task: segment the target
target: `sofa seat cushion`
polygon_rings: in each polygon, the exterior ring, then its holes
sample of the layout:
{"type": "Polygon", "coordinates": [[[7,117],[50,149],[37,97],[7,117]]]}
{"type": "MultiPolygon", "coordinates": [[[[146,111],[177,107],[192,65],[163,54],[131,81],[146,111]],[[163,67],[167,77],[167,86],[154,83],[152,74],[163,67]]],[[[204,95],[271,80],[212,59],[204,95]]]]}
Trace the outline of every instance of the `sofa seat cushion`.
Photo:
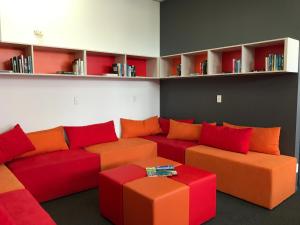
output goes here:
{"type": "Polygon", "coordinates": [[[293,157],[272,155],[254,152],[250,152],[246,155],[214,148],[202,145],[187,148],[186,155],[186,163],[191,166],[197,167],[215,173],[217,176],[217,189],[221,191],[251,202],[267,208],[272,209],[295,192],[296,182],[296,159],[293,157]]]}
{"type": "MultiPolygon", "coordinates": [[[[3,211],[7,213],[6,222],[3,217],[3,219],[6,223],[3,224],[16,225],[54,225],[56,224],[51,218],[33,197],[27,190],[24,189],[22,190],[13,191],[0,194],[0,207],[2,207],[3,211]]],[[[1,225],[4,223],[0,223],[1,225]]]]}
{"type": "Polygon", "coordinates": [[[16,160],[8,164],[9,168],[38,201],[42,202],[91,188],[97,187],[98,175],[100,168],[100,160],[98,155],[86,152],[82,150],[63,150],[16,160]]]}
{"type": "Polygon", "coordinates": [[[89,152],[96,153],[100,155],[101,161],[101,170],[109,169],[134,162],[140,160],[151,158],[157,156],[157,148],[156,143],[151,141],[140,138],[128,138],[124,139],[121,139],[115,142],[105,143],[91,146],[84,148],[89,152]]]}
{"type": "Polygon", "coordinates": [[[0,193],[3,193],[16,190],[23,189],[24,189],[24,187],[23,185],[17,178],[4,164],[0,164],[0,183],[1,181],[0,189],[0,193]]]}
{"type": "Polygon", "coordinates": [[[144,137],[145,139],[153,141],[157,143],[157,152],[158,156],[159,156],[173,160],[183,164],[185,163],[185,152],[187,148],[193,146],[198,145],[198,141],[190,141],[176,140],[168,139],[166,136],[162,135],[156,135],[152,136],[148,136],[144,137]]]}

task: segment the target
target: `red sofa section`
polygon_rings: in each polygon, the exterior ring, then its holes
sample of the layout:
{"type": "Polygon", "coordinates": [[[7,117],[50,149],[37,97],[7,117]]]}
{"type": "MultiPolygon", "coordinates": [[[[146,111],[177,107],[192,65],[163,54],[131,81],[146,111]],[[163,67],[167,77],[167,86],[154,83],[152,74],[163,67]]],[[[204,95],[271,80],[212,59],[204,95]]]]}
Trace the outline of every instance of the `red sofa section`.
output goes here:
{"type": "Polygon", "coordinates": [[[63,150],[58,151],[13,161],[7,164],[9,168],[32,195],[40,202],[46,201],[88,189],[98,187],[98,175],[100,168],[100,160],[99,155],[80,150],[63,150]]]}
{"type": "Polygon", "coordinates": [[[194,141],[187,141],[179,140],[169,139],[164,135],[152,135],[154,136],[149,136],[143,137],[146,139],[157,143],[157,152],[158,156],[170,159],[178,162],[184,164],[185,162],[185,152],[187,148],[198,145],[198,142],[194,141]]]}
{"type": "Polygon", "coordinates": [[[54,225],[56,224],[27,190],[24,189],[22,190],[13,191],[0,194],[0,224],[3,225],[54,225]]]}

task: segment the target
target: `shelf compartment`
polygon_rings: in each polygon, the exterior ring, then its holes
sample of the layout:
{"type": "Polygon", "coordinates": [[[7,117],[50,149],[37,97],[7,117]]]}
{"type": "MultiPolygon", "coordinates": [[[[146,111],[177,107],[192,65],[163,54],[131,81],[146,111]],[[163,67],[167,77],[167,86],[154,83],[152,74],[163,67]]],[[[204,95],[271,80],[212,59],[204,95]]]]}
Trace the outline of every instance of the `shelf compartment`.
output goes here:
{"type": "Polygon", "coordinates": [[[63,49],[57,48],[35,46],[33,47],[34,57],[34,63],[35,73],[38,74],[56,74],[58,71],[73,72],[73,67],[72,67],[74,59],[79,59],[83,60],[84,58],[84,51],[82,50],[63,49]]]}
{"type": "Polygon", "coordinates": [[[223,48],[209,50],[208,55],[208,74],[220,74],[233,73],[233,59],[238,59],[242,60],[242,47],[240,46],[235,46],[231,47],[223,48]]]}
{"type": "Polygon", "coordinates": [[[208,59],[208,52],[206,51],[201,51],[199,52],[195,52],[183,54],[182,59],[182,74],[183,76],[196,75],[203,75],[203,73],[200,63],[202,63],[206,60],[208,59]]]}
{"type": "Polygon", "coordinates": [[[0,43],[0,70],[12,70],[11,58],[16,56],[23,55],[24,57],[31,56],[32,56],[32,46],[28,45],[17,44],[7,43],[0,43]]]}
{"type": "Polygon", "coordinates": [[[179,74],[177,70],[178,66],[182,63],[182,55],[180,54],[177,55],[173,55],[161,57],[160,62],[160,71],[161,77],[176,76],[181,76],[182,72],[182,67],[179,74]]]}
{"type": "Polygon", "coordinates": [[[157,58],[149,57],[136,56],[132,55],[127,55],[126,58],[126,63],[129,67],[130,66],[132,65],[136,67],[136,76],[141,77],[158,77],[158,62],[157,58]]]}
{"type": "Polygon", "coordinates": [[[109,53],[95,52],[91,51],[87,51],[86,53],[87,73],[89,75],[97,75],[101,76],[106,74],[110,74],[113,72],[112,69],[112,65],[116,63],[126,64],[125,63],[125,55],[119,54],[109,53]]]}
{"type": "MultiPolygon", "coordinates": [[[[265,58],[271,54],[276,54],[283,55],[284,57],[284,61],[286,61],[285,46],[285,41],[286,40],[282,39],[281,40],[277,40],[269,42],[263,42],[259,43],[249,44],[243,46],[244,63],[245,65],[243,72],[265,71],[265,58]]],[[[284,65],[283,70],[287,69],[284,65]]]]}

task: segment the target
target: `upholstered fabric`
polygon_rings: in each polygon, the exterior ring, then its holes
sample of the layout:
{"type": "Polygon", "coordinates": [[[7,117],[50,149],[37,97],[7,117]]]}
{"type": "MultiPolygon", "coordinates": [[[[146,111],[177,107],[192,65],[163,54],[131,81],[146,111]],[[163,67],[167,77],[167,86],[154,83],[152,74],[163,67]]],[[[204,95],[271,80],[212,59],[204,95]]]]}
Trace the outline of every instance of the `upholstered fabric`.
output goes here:
{"type": "Polygon", "coordinates": [[[221,191],[259,205],[271,209],[279,204],[295,192],[296,182],[296,158],[287,156],[279,156],[260,153],[250,151],[247,155],[237,153],[218,149],[202,145],[187,148],[186,155],[186,164],[195,167],[209,171],[217,175],[217,189],[221,191]]]}
{"type": "Polygon", "coordinates": [[[181,165],[177,167],[176,166],[177,176],[169,177],[176,181],[180,182],[189,186],[189,225],[197,225],[202,224],[207,221],[216,216],[216,175],[211,173],[188,166],[184,165],[181,165]]]}
{"type": "Polygon", "coordinates": [[[88,146],[97,144],[110,142],[117,141],[118,139],[115,132],[115,128],[114,123],[113,121],[108,121],[110,122],[89,125],[85,126],[65,127],[66,134],[67,134],[71,150],[72,149],[76,149],[88,146]]]}
{"type": "Polygon", "coordinates": [[[134,162],[133,163],[133,164],[141,167],[142,168],[153,167],[160,166],[171,165],[175,167],[180,166],[178,165],[182,165],[181,164],[175,161],[161,157],[153,157],[155,158],[151,158],[134,162]]]}
{"type": "Polygon", "coordinates": [[[189,188],[184,184],[165,177],[145,177],[126,183],[124,186],[124,225],[149,225],[153,224],[158,225],[164,225],[168,224],[177,225],[189,225],[189,188]]]}
{"type": "MultiPolygon", "coordinates": [[[[253,151],[263,153],[276,155],[280,155],[279,143],[280,137],[280,132],[281,128],[279,127],[272,127],[268,128],[258,127],[250,127],[253,129],[250,141],[250,151],[253,151]]],[[[238,126],[227,123],[224,122],[223,125],[228,127],[239,128],[239,129],[244,128],[248,128],[245,126],[238,126]]]]}
{"type": "Polygon", "coordinates": [[[0,188],[0,193],[3,193],[16,190],[23,189],[24,189],[24,187],[23,185],[17,178],[4,164],[0,164],[0,183],[1,181],[0,188]]]}
{"type": "Polygon", "coordinates": [[[112,169],[101,172],[99,176],[99,193],[100,213],[111,221],[116,225],[123,225],[123,184],[139,178],[146,177],[146,170],[138,166],[129,164],[112,169]]]}
{"type": "Polygon", "coordinates": [[[63,150],[67,150],[68,146],[65,140],[64,130],[62,126],[54,128],[45,130],[44,130],[32,132],[27,134],[28,137],[34,145],[35,149],[34,151],[27,152],[19,156],[18,158],[22,158],[37,155],[46,153],[56,151],[60,149],[63,150]]]}
{"type": "Polygon", "coordinates": [[[100,159],[98,155],[83,151],[83,150],[67,150],[62,151],[58,151],[16,160],[8,164],[9,168],[38,201],[42,202],[91,188],[97,187],[98,183],[98,173],[100,169],[100,159]]]}
{"type": "Polygon", "coordinates": [[[122,138],[131,138],[144,136],[149,135],[154,135],[162,132],[162,131],[159,124],[158,118],[159,117],[155,116],[144,120],[133,120],[121,118],[120,120],[121,126],[121,132],[122,138]]]}
{"type": "Polygon", "coordinates": [[[16,125],[14,128],[4,133],[0,134],[0,164],[3,163],[7,162],[15,158],[24,153],[34,150],[35,148],[20,126],[21,125],[16,125]]]}
{"type": "MultiPolygon", "coordinates": [[[[24,189],[25,190],[20,190],[8,192],[0,194],[0,204],[9,216],[9,220],[11,222],[6,225],[54,225],[56,224],[46,212],[33,197],[28,191],[24,189]]],[[[6,223],[0,223],[2,225],[6,223]]]]}
{"type": "Polygon", "coordinates": [[[146,159],[155,157],[157,154],[157,146],[154,142],[140,138],[130,138],[126,139],[121,139],[115,142],[99,144],[97,145],[86,147],[85,149],[90,152],[100,155],[101,161],[101,170],[109,169],[134,162],[134,161],[146,159]]]}
{"type": "Polygon", "coordinates": [[[157,152],[158,156],[159,156],[173,160],[183,164],[185,163],[185,152],[187,148],[193,146],[198,145],[198,141],[190,141],[174,140],[166,138],[166,136],[162,135],[155,135],[151,136],[147,136],[142,138],[153,141],[157,143],[157,152]]]}

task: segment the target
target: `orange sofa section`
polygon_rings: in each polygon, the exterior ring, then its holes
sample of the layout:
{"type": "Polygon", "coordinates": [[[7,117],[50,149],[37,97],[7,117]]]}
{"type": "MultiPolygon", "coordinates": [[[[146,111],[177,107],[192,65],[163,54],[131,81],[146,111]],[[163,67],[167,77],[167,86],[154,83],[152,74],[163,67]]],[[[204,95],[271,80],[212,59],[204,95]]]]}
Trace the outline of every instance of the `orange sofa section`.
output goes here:
{"type": "Polygon", "coordinates": [[[91,153],[95,153],[100,155],[101,163],[101,170],[104,170],[112,168],[131,163],[136,161],[143,160],[156,157],[157,155],[157,144],[151,141],[140,138],[131,138],[129,139],[120,139],[115,142],[104,143],[87,147],[85,149],[91,153]]]}
{"type": "Polygon", "coordinates": [[[295,192],[296,182],[296,158],[282,155],[280,156],[266,154],[254,152],[250,152],[246,155],[222,150],[202,145],[187,148],[186,155],[186,164],[209,171],[217,175],[217,188],[218,190],[264,207],[270,209],[272,209],[278,205],[295,192]]]}
{"type": "Polygon", "coordinates": [[[157,177],[154,179],[151,177],[146,177],[129,182],[125,184],[123,189],[124,211],[124,225],[164,225],[168,224],[177,225],[189,225],[189,187],[186,185],[165,177],[157,177]]]}
{"type": "Polygon", "coordinates": [[[1,164],[0,167],[0,183],[1,181],[0,189],[0,193],[4,193],[17,190],[24,189],[26,188],[23,185],[8,168],[3,164],[1,164]]]}

